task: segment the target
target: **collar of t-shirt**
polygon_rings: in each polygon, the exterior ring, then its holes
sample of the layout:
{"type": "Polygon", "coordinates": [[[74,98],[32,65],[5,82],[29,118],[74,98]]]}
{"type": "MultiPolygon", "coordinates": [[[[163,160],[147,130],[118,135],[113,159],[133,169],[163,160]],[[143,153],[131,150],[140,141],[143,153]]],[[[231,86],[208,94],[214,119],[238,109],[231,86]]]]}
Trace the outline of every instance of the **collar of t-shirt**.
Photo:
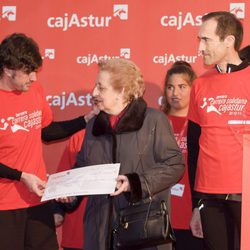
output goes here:
{"type": "MultiPolygon", "coordinates": [[[[229,73],[238,71],[243,69],[249,66],[249,64],[248,60],[244,59],[239,65],[229,64],[227,64],[227,68],[226,73],[229,73]]],[[[215,67],[218,72],[221,73],[222,73],[222,71],[219,65],[216,65],[215,67]]]]}

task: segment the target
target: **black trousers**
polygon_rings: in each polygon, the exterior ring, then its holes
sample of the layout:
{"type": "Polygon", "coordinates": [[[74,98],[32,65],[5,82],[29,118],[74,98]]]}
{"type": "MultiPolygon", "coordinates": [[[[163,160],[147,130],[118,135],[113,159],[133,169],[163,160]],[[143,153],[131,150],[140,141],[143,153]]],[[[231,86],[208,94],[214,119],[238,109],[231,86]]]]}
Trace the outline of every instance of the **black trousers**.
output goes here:
{"type": "Polygon", "coordinates": [[[203,199],[200,204],[204,206],[200,209],[201,219],[204,237],[205,246],[206,250],[233,250],[240,249],[241,211],[241,202],[235,201],[215,199],[203,199]]]}
{"type": "Polygon", "coordinates": [[[58,250],[58,246],[56,234],[55,229],[54,218],[52,212],[52,208],[50,203],[46,203],[41,205],[35,206],[28,208],[12,210],[0,210],[0,250],[58,250]]]}
{"type": "Polygon", "coordinates": [[[175,237],[176,237],[176,241],[174,245],[174,250],[204,250],[204,241],[201,239],[193,236],[191,230],[174,229],[175,237]]]}

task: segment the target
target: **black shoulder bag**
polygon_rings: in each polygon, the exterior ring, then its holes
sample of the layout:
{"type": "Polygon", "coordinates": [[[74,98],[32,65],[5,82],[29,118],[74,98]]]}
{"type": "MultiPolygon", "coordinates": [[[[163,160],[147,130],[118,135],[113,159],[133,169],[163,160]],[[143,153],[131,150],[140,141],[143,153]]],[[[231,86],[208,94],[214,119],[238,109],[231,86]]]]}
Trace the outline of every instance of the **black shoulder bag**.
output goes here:
{"type": "Polygon", "coordinates": [[[131,204],[127,207],[119,211],[120,215],[119,225],[117,229],[117,248],[126,250],[133,249],[137,249],[146,248],[151,246],[155,246],[175,241],[175,237],[171,226],[166,202],[154,200],[151,194],[147,183],[145,178],[146,186],[148,190],[149,194],[149,198],[145,199],[140,202],[131,204]]]}

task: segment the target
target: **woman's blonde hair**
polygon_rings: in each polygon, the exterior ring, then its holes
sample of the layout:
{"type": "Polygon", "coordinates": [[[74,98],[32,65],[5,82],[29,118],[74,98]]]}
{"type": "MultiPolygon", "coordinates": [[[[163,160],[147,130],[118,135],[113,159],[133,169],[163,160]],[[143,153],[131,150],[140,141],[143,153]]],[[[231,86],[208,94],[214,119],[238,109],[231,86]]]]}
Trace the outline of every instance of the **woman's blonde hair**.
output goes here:
{"type": "Polygon", "coordinates": [[[114,89],[118,91],[122,91],[124,88],[124,96],[125,102],[129,103],[135,99],[139,97],[143,96],[145,88],[143,77],[141,73],[139,68],[131,61],[119,58],[108,59],[110,60],[101,61],[98,63],[99,71],[106,71],[110,73],[111,75],[111,84],[114,89]]]}

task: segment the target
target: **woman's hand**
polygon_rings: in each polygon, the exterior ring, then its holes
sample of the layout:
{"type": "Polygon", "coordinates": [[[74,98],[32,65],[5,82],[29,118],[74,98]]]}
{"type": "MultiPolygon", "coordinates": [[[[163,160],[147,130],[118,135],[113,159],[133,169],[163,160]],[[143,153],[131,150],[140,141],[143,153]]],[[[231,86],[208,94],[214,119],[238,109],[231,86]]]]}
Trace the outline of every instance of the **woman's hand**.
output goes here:
{"type": "Polygon", "coordinates": [[[77,197],[75,196],[70,196],[68,197],[62,197],[55,199],[57,202],[66,203],[71,203],[76,201],[77,197]]]}
{"type": "Polygon", "coordinates": [[[60,215],[62,214],[56,213],[54,215],[55,226],[58,227],[62,225],[64,220],[64,216],[60,215]]]}
{"type": "Polygon", "coordinates": [[[200,212],[198,208],[195,208],[193,211],[193,213],[192,218],[190,222],[190,226],[193,236],[200,238],[203,238],[203,234],[202,227],[201,223],[200,212]]]}
{"type": "Polygon", "coordinates": [[[128,176],[123,175],[119,175],[116,180],[117,181],[116,188],[117,190],[113,193],[109,195],[114,196],[116,196],[122,193],[123,192],[130,192],[130,186],[129,181],[127,177],[128,176]]]}

